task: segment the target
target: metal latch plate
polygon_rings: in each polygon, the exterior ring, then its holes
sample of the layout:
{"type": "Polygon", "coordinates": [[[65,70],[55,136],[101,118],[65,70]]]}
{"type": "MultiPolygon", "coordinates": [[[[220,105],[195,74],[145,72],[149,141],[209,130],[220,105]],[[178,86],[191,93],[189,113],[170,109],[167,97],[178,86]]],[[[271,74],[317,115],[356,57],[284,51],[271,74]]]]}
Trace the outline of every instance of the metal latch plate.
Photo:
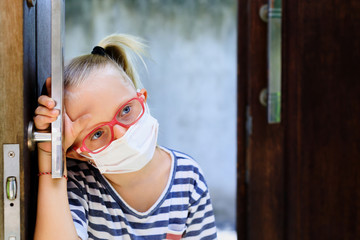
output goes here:
{"type": "Polygon", "coordinates": [[[3,144],[4,173],[3,171],[4,195],[4,240],[20,240],[20,152],[20,148],[19,144],[3,144]]]}

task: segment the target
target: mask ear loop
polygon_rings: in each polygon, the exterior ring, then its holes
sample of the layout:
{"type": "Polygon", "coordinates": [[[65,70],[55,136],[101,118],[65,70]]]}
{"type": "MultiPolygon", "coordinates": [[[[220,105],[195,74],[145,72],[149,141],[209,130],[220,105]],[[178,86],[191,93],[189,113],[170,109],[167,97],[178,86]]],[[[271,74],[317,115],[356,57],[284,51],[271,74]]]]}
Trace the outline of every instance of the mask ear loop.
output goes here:
{"type": "Polygon", "coordinates": [[[92,158],[81,153],[76,152],[72,147],[72,149],[76,154],[78,154],[83,157],[88,159],[88,161],[87,162],[94,167],[97,168],[96,164],[90,160],[94,160],[92,158]]]}
{"type": "Polygon", "coordinates": [[[94,163],[89,159],[88,158],[88,163],[94,167],[97,168],[96,164],[94,163]]]}

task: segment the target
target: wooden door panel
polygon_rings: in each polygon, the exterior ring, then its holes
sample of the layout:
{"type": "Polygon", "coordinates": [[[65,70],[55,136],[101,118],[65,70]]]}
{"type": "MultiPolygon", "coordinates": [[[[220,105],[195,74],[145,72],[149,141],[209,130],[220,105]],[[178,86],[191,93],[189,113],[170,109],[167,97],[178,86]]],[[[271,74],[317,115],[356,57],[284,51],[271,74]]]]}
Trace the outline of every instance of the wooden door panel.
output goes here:
{"type": "Polygon", "coordinates": [[[259,7],[267,1],[239,1],[238,50],[239,77],[238,84],[238,122],[239,126],[238,135],[239,182],[238,205],[238,235],[238,239],[300,239],[360,239],[360,200],[360,110],[360,80],[360,2],[355,0],[343,1],[283,1],[282,74],[282,123],[270,126],[266,122],[266,109],[259,104],[259,93],[266,85],[266,24],[261,21],[258,14],[259,7]],[[251,134],[246,134],[250,118],[252,123],[251,134]]]}
{"type": "Polygon", "coordinates": [[[266,33],[267,25],[259,18],[259,9],[267,1],[256,0],[254,1],[239,1],[238,42],[238,135],[238,189],[238,239],[272,239],[277,240],[283,238],[283,207],[284,203],[283,148],[283,124],[268,125],[266,108],[259,103],[260,92],[267,86],[267,64],[266,33]]]}
{"type": "Polygon", "coordinates": [[[360,182],[360,176],[358,172],[360,168],[360,113],[357,109],[360,104],[359,92],[360,88],[359,76],[360,48],[359,42],[360,36],[360,5],[357,0],[331,2],[320,1],[304,2],[286,5],[287,17],[285,21],[286,41],[285,68],[288,68],[285,75],[287,86],[285,90],[287,97],[286,103],[287,127],[286,131],[287,143],[284,147],[287,151],[286,158],[288,183],[286,189],[288,199],[286,208],[288,225],[287,232],[287,239],[360,239],[360,222],[356,219],[360,212],[359,192],[360,182]]]}
{"type": "MultiPolygon", "coordinates": [[[[4,233],[3,229],[4,225],[4,203],[3,198],[4,194],[3,167],[4,166],[3,149],[3,144],[19,144],[20,148],[20,178],[22,181],[24,177],[22,165],[23,164],[22,151],[24,147],[23,141],[24,137],[23,110],[23,27],[22,17],[23,9],[23,2],[18,0],[14,1],[10,0],[5,0],[1,2],[0,17],[1,28],[0,35],[0,102],[0,153],[0,180],[1,184],[0,189],[3,195],[0,198],[0,239],[4,239],[4,233]]],[[[20,189],[24,188],[24,182],[17,180],[20,184],[20,189]]],[[[23,190],[20,193],[21,202],[23,202],[23,190]]],[[[21,224],[24,225],[24,218],[21,218],[21,224]]]]}

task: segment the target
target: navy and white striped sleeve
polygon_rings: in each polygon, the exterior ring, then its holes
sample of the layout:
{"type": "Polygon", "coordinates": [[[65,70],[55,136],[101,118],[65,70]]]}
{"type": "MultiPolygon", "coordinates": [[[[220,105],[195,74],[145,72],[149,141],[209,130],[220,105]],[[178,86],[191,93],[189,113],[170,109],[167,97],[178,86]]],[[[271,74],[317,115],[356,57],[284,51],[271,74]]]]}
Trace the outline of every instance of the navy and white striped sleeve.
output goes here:
{"type": "Polygon", "coordinates": [[[89,239],[88,238],[87,228],[88,224],[88,204],[86,200],[86,194],[85,194],[83,189],[84,189],[79,183],[79,182],[75,180],[75,176],[73,176],[69,171],[68,176],[68,183],[67,187],[68,193],[68,199],[71,213],[76,230],[79,237],[83,240],[89,239]]]}
{"type": "Polygon", "coordinates": [[[198,167],[197,171],[197,179],[195,179],[195,183],[191,195],[190,200],[189,215],[186,224],[187,228],[183,238],[197,240],[202,239],[204,240],[217,239],[217,235],[216,231],[215,220],[213,209],[207,185],[203,176],[200,169],[198,167]]]}

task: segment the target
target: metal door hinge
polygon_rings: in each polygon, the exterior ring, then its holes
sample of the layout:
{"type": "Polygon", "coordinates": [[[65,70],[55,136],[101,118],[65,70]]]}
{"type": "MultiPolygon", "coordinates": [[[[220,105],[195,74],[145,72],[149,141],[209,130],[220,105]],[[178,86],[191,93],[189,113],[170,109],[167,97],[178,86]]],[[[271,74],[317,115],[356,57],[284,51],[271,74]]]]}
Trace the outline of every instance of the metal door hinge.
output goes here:
{"type": "Polygon", "coordinates": [[[20,153],[19,144],[4,144],[3,147],[4,173],[3,171],[4,195],[4,240],[20,240],[20,153]]]}

